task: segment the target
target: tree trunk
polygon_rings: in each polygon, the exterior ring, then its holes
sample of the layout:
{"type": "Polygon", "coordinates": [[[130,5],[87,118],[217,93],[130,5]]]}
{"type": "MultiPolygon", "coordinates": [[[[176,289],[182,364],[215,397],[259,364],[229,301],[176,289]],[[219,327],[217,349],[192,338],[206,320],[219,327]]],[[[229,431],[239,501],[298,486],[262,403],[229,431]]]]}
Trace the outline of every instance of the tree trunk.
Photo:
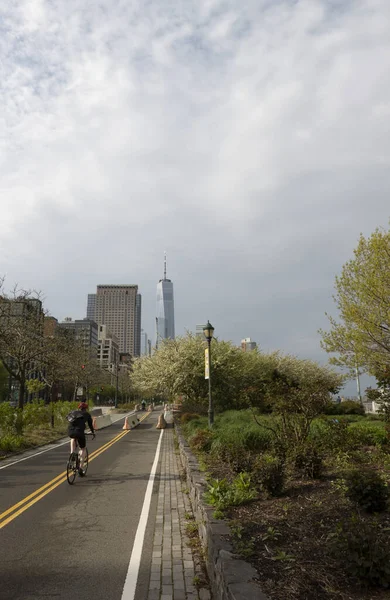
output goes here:
{"type": "Polygon", "coordinates": [[[54,428],[54,399],[57,394],[57,384],[54,382],[53,382],[51,387],[50,394],[51,414],[51,427],[54,428]]]}
{"type": "Polygon", "coordinates": [[[25,379],[23,375],[19,381],[19,393],[18,406],[15,423],[15,429],[17,435],[22,435],[23,431],[23,412],[25,389],[25,379]]]}
{"type": "Polygon", "coordinates": [[[25,384],[26,384],[24,375],[22,375],[19,381],[19,391],[18,408],[22,410],[23,410],[24,404],[25,390],[26,388],[25,384]]]}

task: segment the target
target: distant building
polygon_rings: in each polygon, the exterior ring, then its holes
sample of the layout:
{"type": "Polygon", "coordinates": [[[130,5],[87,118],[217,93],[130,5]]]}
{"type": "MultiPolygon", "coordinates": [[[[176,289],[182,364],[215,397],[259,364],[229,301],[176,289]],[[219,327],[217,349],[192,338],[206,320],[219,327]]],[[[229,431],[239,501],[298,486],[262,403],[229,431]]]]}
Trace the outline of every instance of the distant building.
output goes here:
{"type": "Polygon", "coordinates": [[[166,257],[165,255],[164,264],[164,275],[157,285],[157,295],[156,318],[156,349],[160,344],[163,339],[175,339],[174,307],[174,301],[173,284],[171,280],[167,279],[166,274],[166,257]]]}
{"type": "Polygon", "coordinates": [[[97,294],[95,293],[93,294],[88,294],[87,307],[87,313],[86,318],[91,320],[96,321],[96,302],[97,294]]]}
{"type": "Polygon", "coordinates": [[[148,335],[142,328],[141,333],[141,356],[151,356],[151,341],[148,337],[148,335]]]}
{"type": "Polygon", "coordinates": [[[55,317],[51,316],[45,316],[44,319],[44,337],[54,337],[56,333],[56,330],[58,325],[58,321],[55,317]]]}
{"type": "Polygon", "coordinates": [[[136,297],[135,315],[134,328],[134,356],[140,357],[141,353],[141,318],[142,298],[140,294],[137,294],[136,297]]]}
{"type": "Polygon", "coordinates": [[[148,335],[142,328],[141,331],[141,356],[145,356],[147,353],[147,349],[148,335]]]}
{"type": "Polygon", "coordinates": [[[95,321],[87,319],[73,320],[67,317],[63,322],[58,324],[58,327],[69,332],[73,332],[75,339],[80,341],[89,357],[97,357],[98,345],[98,326],[95,321]]]}
{"type": "Polygon", "coordinates": [[[104,324],[119,340],[119,349],[120,353],[128,353],[132,356],[137,356],[136,352],[140,351],[141,296],[138,292],[138,285],[98,285],[96,297],[96,320],[99,326],[104,324]]]}
{"type": "Polygon", "coordinates": [[[107,329],[107,325],[100,325],[98,331],[98,348],[97,357],[98,363],[101,368],[113,371],[115,367],[113,366],[119,364],[119,339],[107,329]]]}
{"type": "Polygon", "coordinates": [[[257,347],[257,343],[253,341],[252,341],[250,337],[246,338],[244,338],[241,342],[241,347],[242,351],[247,352],[255,350],[257,347]]]}
{"type": "Polygon", "coordinates": [[[204,335],[203,329],[205,325],[196,325],[195,336],[198,337],[202,338],[204,340],[206,339],[204,335]]]}

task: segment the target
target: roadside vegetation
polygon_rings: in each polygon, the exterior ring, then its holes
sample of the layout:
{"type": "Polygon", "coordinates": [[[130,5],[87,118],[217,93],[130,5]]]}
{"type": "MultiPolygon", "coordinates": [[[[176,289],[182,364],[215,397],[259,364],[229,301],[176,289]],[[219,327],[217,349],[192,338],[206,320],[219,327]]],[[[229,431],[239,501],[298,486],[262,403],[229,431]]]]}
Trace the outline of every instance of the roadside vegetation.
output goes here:
{"type": "Polygon", "coordinates": [[[180,416],[180,426],[191,448],[197,455],[208,475],[208,490],[205,496],[206,502],[215,508],[215,517],[226,519],[231,526],[231,541],[237,554],[252,563],[257,569],[263,591],[273,600],[285,600],[318,598],[357,599],[387,598],[390,584],[390,544],[389,540],[390,516],[388,509],[390,470],[390,447],[383,421],[358,415],[320,416],[312,421],[307,438],[301,446],[292,441],[281,447],[279,438],[273,432],[279,429],[279,418],[271,414],[253,414],[251,410],[225,411],[218,416],[212,431],[207,427],[207,417],[185,412],[180,416]]]}
{"type": "Polygon", "coordinates": [[[136,392],[145,397],[160,395],[181,404],[181,414],[177,421],[206,474],[209,485],[204,500],[214,508],[215,517],[228,520],[231,531],[230,540],[237,554],[251,562],[257,569],[261,587],[271,600],[386,600],[390,593],[390,522],[389,499],[390,463],[390,231],[377,230],[369,239],[361,237],[353,259],[344,266],[340,277],[336,278],[336,302],[339,318],[330,317],[330,332],[321,331],[323,348],[331,354],[331,364],[344,369],[345,375],[317,363],[281,353],[243,352],[229,343],[216,339],[212,340],[212,394],[216,415],[214,427],[207,426],[208,383],[204,378],[204,341],[190,334],[180,339],[166,341],[153,356],[137,360],[134,365],[133,382],[136,392]],[[363,406],[357,402],[332,402],[347,378],[355,376],[356,369],[376,377],[378,388],[366,390],[366,399],[376,401],[380,407],[379,415],[365,414],[363,406]]]}
{"type": "Polygon", "coordinates": [[[116,376],[97,364],[96,355],[76,336],[74,331],[58,327],[55,320],[50,317],[44,307],[40,294],[33,291],[20,289],[16,285],[10,293],[5,290],[4,279],[0,278],[0,458],[10,453],[57,439],[66,432],[66,414],[76,406],[81,398],[86,399],[91,406],[95,403],[112,405],[117,392],[119,403],[127,404],[134,399],[128,369],[120,369],[116,376]]]}
{"type": "Polygon", "coordinates": [[[49,404],[46,404],[42,401],[37,400],[26,405],[21,413],[7,402],[0,403],[0,459],[12,453],[51,442],[66,434],[67,428],[66,416],[72,410],[77,408],[78,402],[66,402],[60,401],[49,404]],[[19,418],[22,424],[22,433],[18,434],[16,430],[16,424],[19,418]]]}

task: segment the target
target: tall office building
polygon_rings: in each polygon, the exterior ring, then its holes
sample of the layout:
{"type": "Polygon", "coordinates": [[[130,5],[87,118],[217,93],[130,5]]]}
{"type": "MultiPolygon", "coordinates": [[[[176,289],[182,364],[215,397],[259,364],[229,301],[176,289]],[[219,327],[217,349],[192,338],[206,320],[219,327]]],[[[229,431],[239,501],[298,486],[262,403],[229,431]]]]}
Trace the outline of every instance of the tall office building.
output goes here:
{"type": "Polygon", "coordinates": [[[96,321],[96,299],[97,295],[95,294],[88,294],[87,307],[87,313],[86,318],[91,320],[96,321]]]}
{"type": "Polygon", "coordinates": [[[134,345],[134,356],[141,356],[141,316],[142,298],[140,294],[136,295],[135,319],[135,329],[134,334],[135,338],[134,345]]]}
{"type": "Polygon", "coordinates": [[[141,296],[138,292],[138,285],[98,285],[96,297],[96,320],[99,326],[104,324],[119,340],[119,352],[137,356],[136,351],[140,349],[141,296]]]}
{"type": "Polygon", "coordinates": [[[174,311],[174,303],[173,284],[171,280],[167,279],[166,274],[166,269],[167,263],[165,254],[164,261],[164,276],[157,285],[157,300],[156,323],[156,347],[158,347],[162,340],[167,339],[175,339],[174,311]]]}
{"type": "Polygon", "coordinates": [[[143,356],[147,355],[147,348],[148,336],[146,332],[142,329],[141,330],[141,356],[143,356]]]}
{"type": "Polygon", "coordinates": [[[73,333],[75,337],[82,345],[86,353],[89,357],[94,358],[97,356],[98,344],[98,326],[96,322],[92,320],[86,319],[73,320],[68,317],[62,322],[58,324],[58,327],[63,330],[73,333]]]}

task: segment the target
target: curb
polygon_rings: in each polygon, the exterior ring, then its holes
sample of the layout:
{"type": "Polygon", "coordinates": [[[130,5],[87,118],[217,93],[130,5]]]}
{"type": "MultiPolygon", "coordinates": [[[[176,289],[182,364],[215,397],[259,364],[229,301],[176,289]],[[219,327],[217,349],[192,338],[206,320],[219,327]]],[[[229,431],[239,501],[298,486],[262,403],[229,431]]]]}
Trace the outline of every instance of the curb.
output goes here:
{"type": "Polygon", "coordinates": [[[199,468],[198,462],[181,433],[180,426],[175,422],[181,460],[185,470],[190,499],[197,524],[201,543],[205,553],[205,560],[214,600],[270,600],[262,592],[260,587],[254,580],[259,578],[257,571],[248,563],[236,557],[232,545],[225,539],[231,532],[229,527],[225,521],[215,519],[213,515],[214,509],[205,505],[203,495],[207,488],[206,480],[199,468]]]}

